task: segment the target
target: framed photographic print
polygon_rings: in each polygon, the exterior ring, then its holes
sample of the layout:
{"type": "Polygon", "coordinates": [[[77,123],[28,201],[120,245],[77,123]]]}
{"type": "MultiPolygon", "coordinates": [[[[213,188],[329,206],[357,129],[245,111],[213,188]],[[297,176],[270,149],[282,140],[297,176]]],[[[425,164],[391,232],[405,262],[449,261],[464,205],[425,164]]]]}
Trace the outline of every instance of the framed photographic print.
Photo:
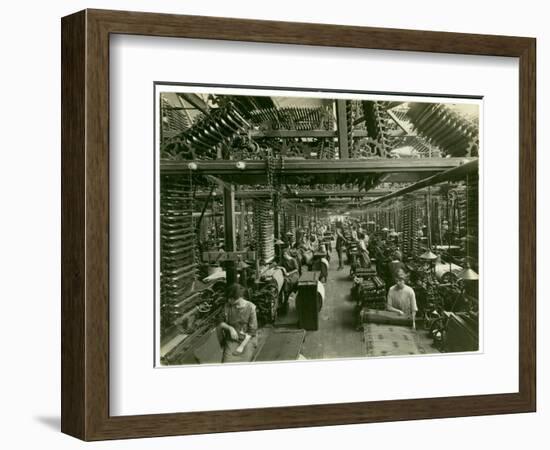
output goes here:
{"type": "Polygon", "coordinates": [[[84,10],[62,19],[62,432],[87,440],[191,434],[535,411],[535,278],[535,39],[526,38],[95,10],[84,10]]]}

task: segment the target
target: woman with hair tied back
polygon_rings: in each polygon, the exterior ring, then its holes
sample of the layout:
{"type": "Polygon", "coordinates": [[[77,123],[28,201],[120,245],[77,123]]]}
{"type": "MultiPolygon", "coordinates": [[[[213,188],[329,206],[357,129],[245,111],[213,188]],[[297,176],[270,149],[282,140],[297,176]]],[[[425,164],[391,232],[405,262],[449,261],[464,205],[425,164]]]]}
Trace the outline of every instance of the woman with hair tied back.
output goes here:
{"type": "Polygon", "coordinates": [[[223,349],[223,353],[222,362],[248,362],[252,360],[257,344],[256,340],[257,324],[256,306],[251,302],[244,299],[246,288],[236,283],[229,286],[226,290],[226,294],[227,302],[224,308],[222,320],[218,326],[218,336],[223,349]]]}

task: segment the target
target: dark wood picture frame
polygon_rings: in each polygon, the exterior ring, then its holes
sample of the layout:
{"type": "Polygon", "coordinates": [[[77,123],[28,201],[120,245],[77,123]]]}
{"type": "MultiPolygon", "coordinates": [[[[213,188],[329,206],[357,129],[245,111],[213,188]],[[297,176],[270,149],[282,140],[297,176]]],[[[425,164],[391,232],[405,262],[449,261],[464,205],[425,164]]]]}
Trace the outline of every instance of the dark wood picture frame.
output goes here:
{"type": "Polygon", "coordinates": [[[360,423],[525,412],[536,411],[536,129],[535,109],[536,40],[532,38],[281,22],[99,10],[86,10],[62,18],[62,352],[62,431],[85,440],[128,438],[360,423]],[[519,58],[519,267],[519,392],[502,394],[266,408],[256,409],[114,417],[109,414],[109,39],[110,34],[124,34],[357,48],[512,57],[519,58]]]}

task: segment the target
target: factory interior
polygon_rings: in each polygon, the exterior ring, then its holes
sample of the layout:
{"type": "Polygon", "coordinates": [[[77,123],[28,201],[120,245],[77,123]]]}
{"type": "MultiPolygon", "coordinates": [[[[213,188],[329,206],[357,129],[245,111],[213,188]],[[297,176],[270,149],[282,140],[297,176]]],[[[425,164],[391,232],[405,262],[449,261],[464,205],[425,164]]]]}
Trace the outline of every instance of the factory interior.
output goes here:
{"type": "Polygon", "coordinates": [[[160,365],[168,366],[238,362],[268,362],[435,354],[479,351],[480,318],[479,283],[479,105],[473,101],[425,100],[415,97],[407,101],[348,95],[344,98],[320,98],[306,92],[275,96],[262,95],[261,89],[248,95],[194,93],[192,87],[159,93],[159,223],[157,244],[160,252],[158,316],[160,365]],[[406,308],[392,307],[393,295],[400,300],[406,292],[406,308]]]}

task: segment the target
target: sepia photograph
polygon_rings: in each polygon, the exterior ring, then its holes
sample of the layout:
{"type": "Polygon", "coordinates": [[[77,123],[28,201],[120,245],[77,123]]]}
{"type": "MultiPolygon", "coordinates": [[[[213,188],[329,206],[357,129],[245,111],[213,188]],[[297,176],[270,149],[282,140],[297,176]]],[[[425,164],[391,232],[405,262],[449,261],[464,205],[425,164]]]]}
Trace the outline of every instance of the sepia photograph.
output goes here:
{"type": "MultiPolygon", "coordinates": [[[[39,239],[36,245],[62,246],[52,295],[61,297],[61,332],[40,334],[58,341],[48,360],[58,361],[56,391],[39,389],[61,400],[61,412],[29,406],[38,424],[49,413],[64,434],[87,441],[165,437],[175,445],[187,436],[262,431],[285,436],[284,429],[362,429],[361,424],[389,423],[368,443],[388,445],[387,429],[407,422],[512,414],[525,421],[537,411],[537,262],[537,37],[518,28],[500,29],[482,13],[467,17],[444,26],[411,8],[399,19],[396,7],[373,28],[355,13],[333,24],[334,10],[319,21],[307,11],[285,17],[234,11],[222,10],[157,12],[87,9],[55,18],[58,67],[52,73],[61,92],[61,117],[53,116],[52,149],[61,144],[61,159],[46,157],[55,167],[38,172],[53,175],[58,207],[46,208],[56,214],[57,239],[39,239]]],[[[18,171],[11,170],[34,199],[37,187],[18,171]]],[[[392,443],[411,446],[410,433],[392,433],[392,443]]],[[[44,324],[59,324],[59,310],[54,309],[44,324]]],[[[435,437],[455,436],[449,426],[435,437]]],[[[26,264],[11,264],[26,277],[26,264]]],[[[26,211],[16,199],[16,218],[26,211]]],[[[28,420],[15,433],[27,435],[28,420]]]]}
{"type": "Polygon", "coordinates": [[[237,363],[256,363],[452,354],[482,351],[483,269],[480,236],[483,214],[481,193],[482,99],[473,98],[276,88],[229,87],[159,83],[155,85],[155,346],[157,367],[237,363]]]}

